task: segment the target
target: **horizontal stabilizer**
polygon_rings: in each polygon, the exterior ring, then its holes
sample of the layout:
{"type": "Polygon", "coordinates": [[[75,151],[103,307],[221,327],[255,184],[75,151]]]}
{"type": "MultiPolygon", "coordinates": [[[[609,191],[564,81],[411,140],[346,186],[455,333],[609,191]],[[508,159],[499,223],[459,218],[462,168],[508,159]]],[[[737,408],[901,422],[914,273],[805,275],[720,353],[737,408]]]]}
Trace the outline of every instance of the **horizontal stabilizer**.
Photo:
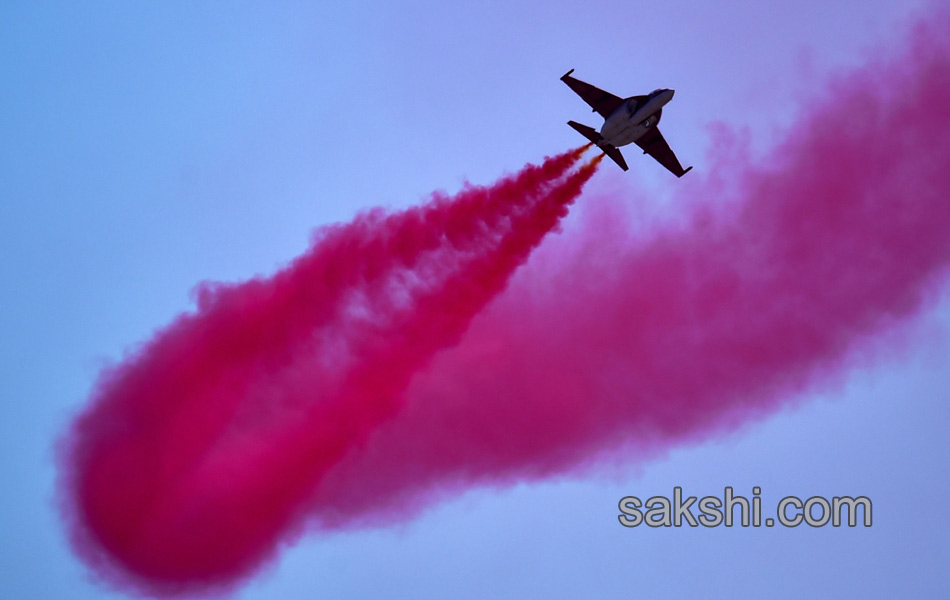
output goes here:
{"type": "Polygon", "coordinates": [[[625,171],[627,171],[628,167],[620,151],[613,145],[605,143],[599,146],[604,152],[609,157],[625,171]]]}
{"type": "Polygon", "coordinates": [[[599,148],[625,171],[627,171],[628,167],[620,151],[614,146],[605,142],[603,138],[597,131],[590,127],[570,120],[568,124],[586,138],[593,143],[599,148]]]}
{"type": "Polygon", "coordinates": [[[595,144],[599,145],[603,140],[602,136],[597,131],[590,127],[570,120],[567,124],[583,135],[587,139],[595,144]]]}

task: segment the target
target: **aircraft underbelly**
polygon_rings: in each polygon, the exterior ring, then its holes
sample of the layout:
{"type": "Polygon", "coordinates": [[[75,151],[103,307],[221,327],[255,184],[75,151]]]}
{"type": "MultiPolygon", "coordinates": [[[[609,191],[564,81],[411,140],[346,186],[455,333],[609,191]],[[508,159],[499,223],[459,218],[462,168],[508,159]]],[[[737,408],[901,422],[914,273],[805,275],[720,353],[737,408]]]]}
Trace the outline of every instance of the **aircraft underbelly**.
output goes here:
{"type": "Polygon", "coordinates": [[[632,143],[644,135],[648,128],[641,125],[643,118],[638,116],[636,121],[632,116],[627,114],[623,115],[611,116],[605,123],[600,133],[604,137],[605,141],[617,147],[627,145],[632,143]]]}
{"type": "Polygon", "coordinates": [[[604,141],[617,147],[624,146],[631,144],[641,138],[646,131],[655,125],[658,120],[656,113],[646,117],[641,110],[632,115],[624,110],[612,115],[605,121],[599,133],[604,137],[604,141]]]}

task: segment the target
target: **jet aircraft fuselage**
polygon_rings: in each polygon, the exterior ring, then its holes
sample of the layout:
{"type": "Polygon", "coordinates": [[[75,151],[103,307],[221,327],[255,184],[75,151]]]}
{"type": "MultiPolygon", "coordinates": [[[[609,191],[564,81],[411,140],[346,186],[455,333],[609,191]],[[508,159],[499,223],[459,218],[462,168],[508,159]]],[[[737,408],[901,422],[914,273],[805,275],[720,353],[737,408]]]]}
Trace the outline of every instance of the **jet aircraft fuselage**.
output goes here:
{"type": "Polygon", "coordinates": [[[635,97],[626,99],[624,103],[606,118],[600,132],[605,142],[617,147],[623,146],[633,143],[659,122],[661,115],[661,110],[672,98],[675,90],[665,89],[658,89],[640,101],[635,97]]]}

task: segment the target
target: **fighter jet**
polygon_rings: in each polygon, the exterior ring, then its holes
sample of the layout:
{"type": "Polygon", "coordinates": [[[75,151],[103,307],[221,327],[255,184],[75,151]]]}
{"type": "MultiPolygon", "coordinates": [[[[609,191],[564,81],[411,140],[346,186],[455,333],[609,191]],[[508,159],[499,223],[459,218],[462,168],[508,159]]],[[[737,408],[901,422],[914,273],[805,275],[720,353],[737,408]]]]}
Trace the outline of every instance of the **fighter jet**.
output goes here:
{"type": "Polygon", "coordinates": [[[679,178],[693,168],[689,167],[684,170],[657,127],[662,114],[662,108],[673,98],[674,89],[658,89],[649,94],[622,99],[585,82],[572,77],[573,69],[560,78],[599,114],[604,117],[605,122],[599,133],[592,128],[573,121],[567,122],[570,126],[596,145],[625,171],[628,167],[618,147],[634,143],[679,178]]]}

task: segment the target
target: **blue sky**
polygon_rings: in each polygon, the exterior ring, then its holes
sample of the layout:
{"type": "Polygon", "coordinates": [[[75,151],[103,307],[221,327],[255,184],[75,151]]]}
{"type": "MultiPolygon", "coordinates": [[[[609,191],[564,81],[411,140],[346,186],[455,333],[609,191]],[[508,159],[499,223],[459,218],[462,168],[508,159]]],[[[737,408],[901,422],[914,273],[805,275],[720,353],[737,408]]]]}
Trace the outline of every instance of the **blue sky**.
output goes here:
{"type": "MultiPolygon", "coordinates": [[[[861,63],[867,49],[889,45],[922,2],[878,1],[854,6],[829,2],[709,3],[681,0],[657,6],[623,2],[551,3],[543,8],[513,3],[348,3],[325,8],[311,4],[91,2],[80,5],[10,2],[0,7],[0,274],[1,466],[4,483],[0,519],[0,596],[14,598],[122,598],[94,580],[70,550],[55,504],[54,442],[86,396],[99,369],[192,305],[188,291],[200,280],[238,280],[273,270],[303,250],[314,226],[348,219],[362,208],[414,205],[435,189],[456,190],[466,179],[480,184],[580,142],[564,122],[572,118],[595,124],[584,105],[557,79],[565,70],[622,96],[670,86],[678,92],[664,119],[664,132],[683,161],[702,171],[710,151],[707,124],[717,120],[748,131],[754,149],[767,148],[829,73],[861,63]]],[[[799,405],[722,439],[673,451],[641,468],[504,489],[478,489],[393,528],[304,538],[236,595],[241,598],[387,597],[736,597],[945,596],[950,545],[942,518],[947,485],[948,310],[945,298],[916,323],[915,343],[897,358],[878,359],[798,401],[799,405]],[[865,494],[874,500],[875,522],[871,529],[624,529],[616,523],[616,503],[624,495],[670,494],[675,484],[696,495],[762,486],[765,505],[785,495],[865,494]]],[[[632,161],[629,176],[661,197],[675,181],[651,165],[632,161]]],[[[600,182],[620,177],[604,168],[600,182]]]]}

